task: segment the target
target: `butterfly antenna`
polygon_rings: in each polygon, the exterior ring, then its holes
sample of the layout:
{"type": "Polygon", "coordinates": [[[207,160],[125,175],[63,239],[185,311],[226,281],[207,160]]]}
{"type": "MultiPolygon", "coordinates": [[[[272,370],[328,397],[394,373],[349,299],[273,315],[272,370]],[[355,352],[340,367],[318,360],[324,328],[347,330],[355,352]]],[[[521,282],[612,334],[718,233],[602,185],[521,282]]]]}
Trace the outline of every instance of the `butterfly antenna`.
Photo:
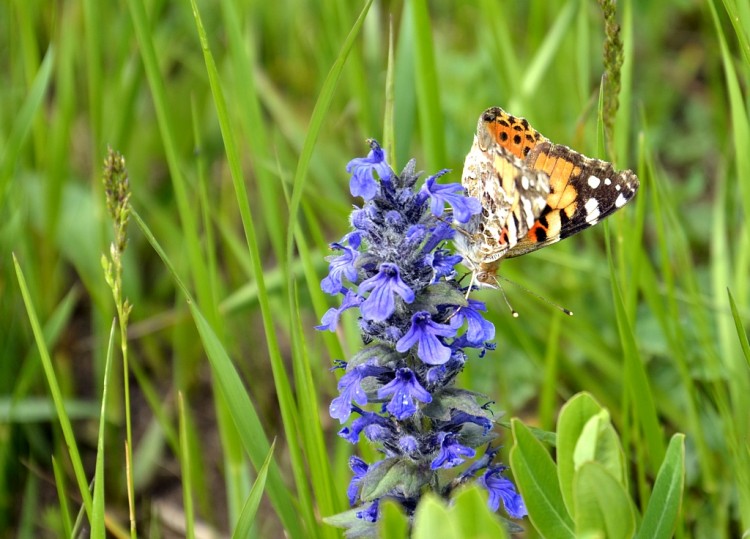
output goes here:
{"type": "MultiPolygon", "coordinates": [[[[522,285],[505,277],[500,276],[496,276],[496,281],[502,292],[502,287],[499,286],[498,278],[499,278],[513,285],[541,301],[561,311],[569,316],[573,316],[573,312],[565,308],[558,304],[553,302],[546,298],[534,292],[522,285]]],[[[505,299],[505,294],[503,291],[503,296],[505,299]]],[[[515,314],[513,315],[517,317],[519,315],[515,314]]],[[[508,301],[506,298],[506,304],[508,301]]],[[[512,309],[511,310],[515,313],[512,309]]]]}
{"type": "MultiPolygon", "coordinates": [[[[499,280],[497,274],[495,277],[495,282],[502,295],[503,298],[510,311],[513,318],[518,318],[519,314],[512,306],[509,301],[499,280]]],[[[508,279],[503,279],[506,280],[508,279]]]]}

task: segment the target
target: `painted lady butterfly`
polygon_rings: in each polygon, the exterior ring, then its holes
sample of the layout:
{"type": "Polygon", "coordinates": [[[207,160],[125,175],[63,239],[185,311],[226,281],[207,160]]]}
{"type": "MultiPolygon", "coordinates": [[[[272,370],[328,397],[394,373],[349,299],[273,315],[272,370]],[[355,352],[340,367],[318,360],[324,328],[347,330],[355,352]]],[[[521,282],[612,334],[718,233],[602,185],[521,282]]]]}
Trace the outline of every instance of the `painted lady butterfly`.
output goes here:
{"type": "Polygon", "coordinates": [[[482,285],[494,287],[497,281],[496,273],[502,259],[519,256],[559,241],[594,225],[620,208],[633,198],[639,186],[637,176],[630,170],[616,171],[610,163],[587,157],[563,145],[552,143],[529,125],[527,120],[509,115],[497,106],[483,112],[479,119],[473,145],[465,160],[462,182],[469,195],[480,200],[484,210],[464,227],[466,234],[456,234],[456,243],[466,262],[475,274],[474,278],[482,285]]]}

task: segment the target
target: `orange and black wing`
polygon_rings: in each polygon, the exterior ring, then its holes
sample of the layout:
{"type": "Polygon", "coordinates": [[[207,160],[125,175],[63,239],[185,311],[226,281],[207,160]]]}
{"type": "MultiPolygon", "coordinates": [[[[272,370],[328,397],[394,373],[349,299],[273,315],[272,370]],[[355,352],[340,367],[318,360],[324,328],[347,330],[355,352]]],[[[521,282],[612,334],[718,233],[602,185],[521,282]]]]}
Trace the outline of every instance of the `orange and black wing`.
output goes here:
{"type": "Polygon", "coordinates": [[[616,171],[610,163],[587,157],[565,146],[544,141],[537,144],[528,152],[525,161],[528,168],[545,173],[549,178],[550,191],[544,207],[536,221],[524,237],[507,253],[506,257],[514,257],[533,251],[577,233],[596,224],[622,207],[633,198],[639,186],[638,177],[630,170],[616,171]]]}

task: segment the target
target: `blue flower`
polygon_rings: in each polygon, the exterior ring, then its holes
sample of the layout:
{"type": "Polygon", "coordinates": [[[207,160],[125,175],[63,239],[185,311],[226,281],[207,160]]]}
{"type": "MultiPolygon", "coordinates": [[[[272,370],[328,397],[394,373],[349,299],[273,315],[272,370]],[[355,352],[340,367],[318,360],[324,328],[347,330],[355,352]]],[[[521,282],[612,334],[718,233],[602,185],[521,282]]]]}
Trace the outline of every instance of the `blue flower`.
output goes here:
{"type": "Polygon", "coordinates": [[[383,399],[390,395],[394,395],[385,409],[399,420],[402,420],[414,414],[418,410],[413,401],[416,399],[424,403],[428,403],[432,401],[432,396],[419,383],[411,369],[405,368],[401,368],[396,371],[396,377],[389,383],[378,390],[377,394],[378,398],[383,399]]]}
{"type": "Polygon", "coordinates": [[[455,229],[448,223],[440,221],[435,226],[430,229],[430,235],[422,249],[423,253],[428,253],[436,249],[441,242],[451,239],[455,236],[455,229]]]}
{"type": "Polygon", "coordinates": [[[395,304],[394,293],[399,295],[407,304],[414,301],[415,294],[401,278],[399,268],[396,264],[385,262],[380,265],[378,274],[362,282],[359,286],[360,294],[371,290],[370,296],[362,303],[360,310],[364,318],[373,321],[384,321],[395,311],[395,304]]]}
{"type": "Polygon", "coordinates": [[[405,454],[410,455],[416,452],[419,447],[418,441],[415,436],[410,435],[406,435],[399,438],[398,443],[399,447],[405,454]]]}
{"type": "Polygon", "coordinates": [[[368,439],[375,441],[386,437],[392,433],[392,426],[386,418],[375,413],[362,410],[352,405],[352,410],[361,414],[361,417],[353,421],[351,428],[345,427],[339,431],[338,435],[353,444],[357,443],[360,434],[364,431],[368,439]]]}
{"type": "Polygon", "coordinates": [[[455,336],[457,330],[449,325],[434,322],[427,311],[419,311],[412,316],[410,330],[395,344],[398,352],[407,352],[413,345],[418,343],[417,355],[423,362],[433,365],[445,364],[451,357],[451,348],[441,343],[437,336],[448,337],[455,336]]]}
{"type": "Polygon", "coordinates": [[[321,331],[328,330],[333,332],[337,329],[340,314],[346,310],[360,305],[364,299],[353,291],[347,290],[343,301],[339,308],[332,307],[324,314],[321,321],[321,325],[315,326],[316,329],[321,331]]]}
{"type": "Polygon", "coordinates": [[[486,417],[474,415],[461,411],[456,411],[452,416],[445,426],[448,427],[453,427],[458,429],[463,425],[467,423],[472,423],[482,427],[484,435],[486,434],[492,429],[492,422],[486,417]]]}
{"type": "Polygon", "coordinates": [[[442,185],[436,182],[437,178],[445,174],[449,170],[443,170],[432,176],[428,177],[422,189],[423,193],[428,195],[431,200],[430,205],[432,213],[438,217],[442,216],[445,204],[449,204],[453,209],[453,213],[454,219],[460,223],[466,223],[470,220],[472,215],[478,214],[483,210],[480,202],[474,198],[465,196],[463,185],[455,183],[442,185]]]}
{"type": "Polygon", "coordinates": [[[374,364],[375,360],[371,360],[363,364],[358,365],[342,376],[337,385],[340,395],[332,401],[329,407],[329,413],[331,417],[338,420],[343,424],[349,417],[352,410],[352,403],[355,402],[361,406],[366,405],[368,401],[367,396],[361,385],[362,379],[372,376],[378,376],[391,370],[374,364]]]}
{"type": "Polygon", "coordinates": [[[443,277],[451,277],[455,272],[454,266],[463,260],[460,255],[451,255],[450,252],[442,249],[439,249],[426,255],[425,254],[424,263],[433,269],[434,273],[433,282],[437,282],[443,277]]]}
{"type": "Polygon", "coordinates": [[[391,170],[386,162],[385,153],[375,141],[371,141],[371,150],[366,158],[356,158],[352,160],[347,164],[346,171],[352,174],[350,182],[350,191],[353,196],[361,196],[366,202],[372,199],[379,193],[379,185],[373,176],[373,172],[377,172],[378,176],[381,180],[390,178],[391,174],[391,170]]]}
{"type": "Polygon", "coordinates": [[[355,455],[349,458],[349,466],[354,474],[347,489],[347,496],[352,507],[356,503],[360,486],[360,483],[366,474],[369,468],[368,464],[363,460],[355,455]]]}
{"type": "Polygon", "coordinates": [[[372,503],[368,508],[361,511],[356,514],[358,518],[367,522],[376,522],[378,517],[379,499],[375,499],[372,503]]]}
{"type": "Polygon", "coordinates": [[[453,468],[463,463],[465,459],[474,457],[476,453],[474,449],[461,445],[454,434],[443,432],[439,432],[437,436],[437,442],[440,447],[438,455],[431,463],[431,469],[446,468],[453,468]]]}
{"type": "Polygon", "coordinates": [[[474,461],[465,471],[460,474],[460,479],[463,480],[472,477],[480,470],[487,468],[500,450],[500,447],[493,448],[490,444],[488,444],[483,455],[474,461]]]}
{"type": "Polygon", "coordinates": [[[486,471],[479,479],[479,483],[487,489],[489,493],[488,505],[492,511],[498,511],[501,499],[507,513],[513,518],[520,519],[527,515],[526,506],[521,496],[516,490],[515,486],[509,479],[505,478],[502,474],[506,467],[502,466],[489,466],[486,471]]]}
{"type": "Polygon", "coordinates": [[[342,250],[343,254],[330,258],[329,271],[329,275],[321,281],[321,287],[324,292],[334,295],[339,293],[342,288],[342,276],[346,276],[347,279],[353,283],[357,281],[358,273],[355,262],[359,254],[359,252],[353,248],[344,246],[338,243],[334,243],[330,245],[332,249],[342,250]]]}
{"type": "Polygon", "coordinates": [[[464,321],[468,321],[468,328],[466,334],[466,340],[470,343],[476,345],[494,339],[495,333],[494,325],[490,322],[484,319],[480,312],[486,312],[486,307],[484,303],[477,300],[469,299],[467,307],[461,307],[451,321],[451,325],[457,329],[463,325],[464,321]]]}
{"type": "Polygon", "coordinates": [[[366,370],[358,366],[353,369],[342,376],[338,383],[338,388],[341,394],[332,401],[329,407],[329,412],[332,418],[338,419],[342,424],[348,419],[351,413],[351,405],[353,401],[362,406],[366,405],[368,401],[365,391],[361,388],[361,381],[365,376],[366,370]]]}

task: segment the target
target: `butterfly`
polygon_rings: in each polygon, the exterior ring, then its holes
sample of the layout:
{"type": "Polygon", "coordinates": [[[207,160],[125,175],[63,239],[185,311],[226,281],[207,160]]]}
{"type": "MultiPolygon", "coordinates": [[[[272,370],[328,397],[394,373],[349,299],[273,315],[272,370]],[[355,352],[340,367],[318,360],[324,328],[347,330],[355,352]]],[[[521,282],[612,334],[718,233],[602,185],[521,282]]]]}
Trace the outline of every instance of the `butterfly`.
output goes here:
{"type": "Polygon", "coordinates": [[[457,246],[480,285],[494,287],[498,284],[496,274],[502,259],[523,255],[559,241],[594,225],[624,206],[633,198],[639,186],[638,177],[630,170],[616,171],[611,163],[587,157],[566,146],[553,143],[530,126],[526,119],[512,116],[497,106],[484,111],[480,117],[472,146],[465,160],[462,182],[469,196],[477,198],[482,203],[482,212],[464,227],[464,234],[456,234],[457,246]]]}

